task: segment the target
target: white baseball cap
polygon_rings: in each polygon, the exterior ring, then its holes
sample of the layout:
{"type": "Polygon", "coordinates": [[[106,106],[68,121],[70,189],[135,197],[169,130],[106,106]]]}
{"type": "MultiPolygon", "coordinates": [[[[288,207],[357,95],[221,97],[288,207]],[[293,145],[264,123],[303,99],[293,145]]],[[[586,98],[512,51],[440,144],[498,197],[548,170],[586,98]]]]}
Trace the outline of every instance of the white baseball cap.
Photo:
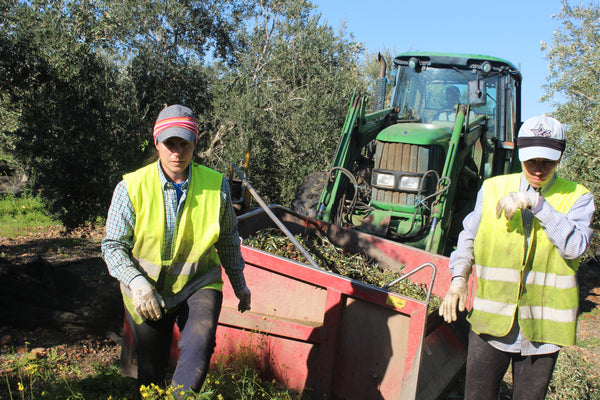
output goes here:
{"type": "Polygon", "coordinates": [[[562,124],[557,120],[553,118],[544,116],[537,116],[528,119],[521,126],[518,134],[517,143],[518,152],[520,161],[525,161],[536,158],[542,158],[555,161],[559,160],[565,148],[566,138],[562,124]]]}

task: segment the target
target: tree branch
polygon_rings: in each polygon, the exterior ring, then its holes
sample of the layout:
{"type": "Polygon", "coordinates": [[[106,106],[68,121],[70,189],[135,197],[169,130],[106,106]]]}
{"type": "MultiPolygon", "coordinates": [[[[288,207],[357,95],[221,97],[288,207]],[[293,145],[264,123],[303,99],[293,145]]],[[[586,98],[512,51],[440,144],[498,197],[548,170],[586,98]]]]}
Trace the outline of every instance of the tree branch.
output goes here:
{"type": "Polygon", "coordinates": [[[221,125],[217,130],[216,134],[207,148],[203,151],[197,153],[197,156],[202,159],[206,159],[210,157],[214,151],[223,145],[222,140],[221,140],[223,136],[231,131],[235,127],[231,125],[227,127],[221,125]]]}

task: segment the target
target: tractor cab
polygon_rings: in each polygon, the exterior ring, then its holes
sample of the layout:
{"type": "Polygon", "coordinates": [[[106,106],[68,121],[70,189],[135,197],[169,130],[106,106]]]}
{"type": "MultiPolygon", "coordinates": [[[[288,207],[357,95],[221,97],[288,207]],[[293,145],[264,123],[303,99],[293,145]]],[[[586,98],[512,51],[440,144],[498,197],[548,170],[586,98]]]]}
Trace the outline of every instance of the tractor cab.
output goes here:
{"type": "MultiPolygon", "coordinates": [[[[478,189],[485,178],[515,171],[518,166],[513,144],[520,121],[520,90],[521,76],[517,69],[507,61],[490,56],[412,52],[399,55],[393,59],[392,74],[393,87],[389,106],[366,114],[363,100],[354,98],[351,104],[329,180],[320,197],[317,218],[395,240],[436,253],[445,254],[450,252],[461,228],[462,219],[473,209],[478,189]]],[[[374,104],[384,104],[385,90],[378,91],[374,104]]]]}
{"type": "Polygon", "coordinates": [[[396,56],[392,72],[394,79],[394,89],[392,95],[391,106],[398,108],[400,119],[403,115],[416,122],[446,125],[453,127],[458,104],[468,105],[471,109],[467,117],[471,120],[477,116],[486,116],[486,137],[493,137],[505,142],[513,142],[514,123],[519,117],[515,114],[519,108],[520,77],[514,68],[505,62],[486,59],[468,59],[458,62],[450,57],[417,56],[416,54],[396,56]]]}

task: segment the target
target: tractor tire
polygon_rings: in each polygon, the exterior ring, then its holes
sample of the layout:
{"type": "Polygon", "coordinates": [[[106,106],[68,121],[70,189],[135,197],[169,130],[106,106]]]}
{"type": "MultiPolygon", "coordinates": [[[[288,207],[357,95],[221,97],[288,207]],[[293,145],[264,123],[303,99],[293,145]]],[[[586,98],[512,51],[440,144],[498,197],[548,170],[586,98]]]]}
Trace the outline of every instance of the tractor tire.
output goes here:
{"type": "Polygon", "coordinates": [[[298,214],[309,217],[314,218],[316,217],[319,200],[323,190],[326,185],[328,177],[328,171],[316,171],[307,176],[302,183],[302,184],[297,187],[295,199],[292,202],[292,211],[298,214]]]}

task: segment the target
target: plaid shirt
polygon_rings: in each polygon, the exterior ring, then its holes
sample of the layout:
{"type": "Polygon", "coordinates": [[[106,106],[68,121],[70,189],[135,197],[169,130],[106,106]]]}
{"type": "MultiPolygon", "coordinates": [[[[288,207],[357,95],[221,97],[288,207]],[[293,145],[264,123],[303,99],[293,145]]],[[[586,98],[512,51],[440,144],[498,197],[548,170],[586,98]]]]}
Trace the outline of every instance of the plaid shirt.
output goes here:
{"type": "MultiPolygon", "coordinates": [[[[131,258],[131,251],[133,247],[133,237],[135,222],[135,213],[127,191],[125,181],[121,181],[115,188],[106,223],[106,233],[102,243],[102,256],[107,265],[110,275],[117,279],[126,286],[137,276],[143,274],[137,268],[131,258]]],[[[246,286],[243,273],[244,261],[241,256],[239,235],[236,216],[232,206],[229,185],[226,179],[223,179],[221,190],[221,204],[219,213],[220,223],[220,233],[219,238],[215,246],[218,252],[221,263],[226,272],[233,287],[236,292],[242,289],[246,286]]],[[[165,216],[164,239],[161,253],[164,260],[171,259],[172,244],[175,240],[175,228],[181,216],[189,185],[189,176],[182,186],[183,194],[178,202],[175,186],[167,180],[158,161],[156,164],[162,187],[165,207],[165,216]]]]}

